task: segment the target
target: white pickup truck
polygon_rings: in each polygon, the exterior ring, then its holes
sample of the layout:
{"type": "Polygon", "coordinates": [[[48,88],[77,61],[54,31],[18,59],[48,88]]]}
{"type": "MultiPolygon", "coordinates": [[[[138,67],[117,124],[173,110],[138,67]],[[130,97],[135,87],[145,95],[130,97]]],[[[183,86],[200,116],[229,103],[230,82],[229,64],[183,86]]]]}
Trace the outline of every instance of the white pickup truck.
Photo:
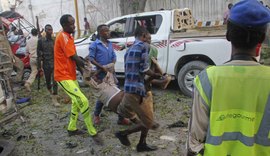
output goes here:
{"type": "MultiPolygon", "coordinates": [[[[194,26],[196,25],[189,9],[185,8],[186,9],[181,9],[160,11],[148,12],[133,14],[115,18],[106,23],[109,27],[111,31],[111,41],[117,56],[117,61],[115,67],[115,69],[118,75],[124,74],[124,55],[127,49],[134,41],[134,30],[139,26],[145,26],[151,34],[152,40],[152,45],[158,49],[158,62],[163,70],[165,72],[174,76],[178,81],[179,86],[182,93],[188,96],[192,96],[193,80],[196,75],[208,65],[218,65],[230,60],[231,46],[225,37],[225,26],[213,26],[209,23],[205,24],[210,26],[194,26]]],[[[78,56],[85,57],[89,54],[89,45],[92,41],[91,37],[87,38],[81,39],[75,41],[78,56]]]]}

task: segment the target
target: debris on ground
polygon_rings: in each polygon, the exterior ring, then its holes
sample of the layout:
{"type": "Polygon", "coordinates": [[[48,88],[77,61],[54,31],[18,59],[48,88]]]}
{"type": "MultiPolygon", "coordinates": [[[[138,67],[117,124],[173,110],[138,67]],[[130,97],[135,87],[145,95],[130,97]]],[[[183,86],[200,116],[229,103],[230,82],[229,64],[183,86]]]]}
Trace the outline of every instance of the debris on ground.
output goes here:
{"type": "Polygon", "coordinates": [[[79,145],[77,143],[71,142],[67,142],[66,144],[66,148],[72,149],[73,148],[77,147],[79,145]]]}
{"type": "Polygon", "coordinates": [[[178,121],[172,124],[170,124],[166,127],[170,128],[183,127],[187,127],[187,123],[185,123],[182,121],[178,121]]]}
{"type": "Polygon", "coordinates": [[[175,136],[171,136],[163,135],[164,136],[160,136],[161,141],[162,140],[166,140],[170,141],[175,142],[175,136]]]}
{"type": "MultiPolygon", "coordinates": [[[[80,136],[73,136],[69,137],[67,131],[71,107],[71,102],[68,104],[61,103],[61,106],[56,108],[51,103],[50,95],[45,86],[44,79],[41,79],[41,89],[38,91],[33,89],[31,93],[25,92],[24,88],[18,91],[18,97],[31,97],[31,104],[18,104],[18,108],[26,121],[24,123],[18,118],[0,127],[0,137],[8,140],[14,142],[15,146],[11,156],[27,156],[38,155],[42,156],[53,155],[97,155],[101,156],[106,155],[128,155],[132,156],[155,155],[164,155],[181,156],[185,154],[185,145],[187,133],[187,129],[185,125],[188,121],[188,111],[190,113],[191,99],[182,95],[174,85],[165,90],[154,88],[153,92],[155,96],[153,97],[155,114],[155,119],[160,125],[159,129],[149,131],[147,139],[147,143],[160,147],[157,151],[140,154],[136,152],[136,146],[139,140],[140,132],[129,136],[131,147],[125,147],[113,136],[116,131],[127,129],[129,126],[117,125],[117,114],[110,111],[102,111],[101,122],[96,128],[104,142],[104,146],[98,146],[92,138],[87,134],[80,136]],[[173,128],[167,128],[169,123],[174,123],[169,126],[173,128]],[[181,99],[180,102],[176,102],[177,99],[181,99]],[[175,121],[182,121],[177,124],[175,121]]],[[[93,92],[90,88],[82,88],[83,92],[89,100],[90,113],[93,113],[95,105],[96,98],[93,92]]],[[[86,130],[82,115],[80,114],[77,124],[77,129],[86,130]]],[[[64,90],[59,90],[59,97],[64,97],[65,95],[64,90]]],[[[33,83],[33,88],[36,88],[36,82],[33,83]]]]}

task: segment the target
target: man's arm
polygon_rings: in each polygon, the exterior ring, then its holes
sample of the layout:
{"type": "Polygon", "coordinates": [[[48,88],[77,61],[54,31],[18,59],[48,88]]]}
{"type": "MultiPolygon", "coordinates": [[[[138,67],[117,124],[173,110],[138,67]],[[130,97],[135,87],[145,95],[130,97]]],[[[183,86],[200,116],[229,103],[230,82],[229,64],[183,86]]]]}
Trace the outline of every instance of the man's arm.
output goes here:
{"type": "Polygon", "coordinates": [[[75,61],[76,64],[79,69],[80,69],[84,68],[86,63],[85,62],[85,61],[78,56],[76,52],[74,55],[70,56],[70,58],[74,61],[75,61]]]}
{"type": "Polygon", "coordinates": [[[156,73],[150,69],[149,63],[148,59],[149,61],[149,47],[150,49],[149,45],[147,46],[145,46],[143,50],[142,48],[142,53],[141,58],[143,65],[142,69],[144,70],[140,72],[144,72],[147,75],[153,78],[153,79],[157,79],[163,76],[159,73],[156,73]]]}
{"type": "Polygon", "coordinates": [[[158,79],[162,77],[163,76],[159,73],[156,73],[154,72],[150,69],[149,69],[144,73],[147,75],[153,78],[154,79],[158,79]]]}
{"type": "MultiPolygon", "coordinates": [[[[113,60],[112,63],[114,63],[114,65],[117,59],[117,57],[116,54],[114,50],[113,47],[112,47],[112,51],[113,51],[112,60],[113,60]]],[[[112,46],[112,45],[111,45],[112,46]]]]}
{"type": "Polygon", "coordinates": [[[209,123],[209,118],[208,113],[209,115],[209,109],[207,105],[205,105],[203,100],[195,86],[194,91],[194,96],[193,100],[192,113],[189,124],[189,131],[187,143],[188,147],[187,148],[189,155],[187,156],[191,156],[195,154],[193,153],[198,153],[203,151],[206,137],[209,123]]]}
{"type": "Polygon", "coordinates": [[[101,65],[94,59],[92,59],[91,62],[93,64],[102,70],[102,71],[107,72],[107,68],[106,68],[101,65]]]}

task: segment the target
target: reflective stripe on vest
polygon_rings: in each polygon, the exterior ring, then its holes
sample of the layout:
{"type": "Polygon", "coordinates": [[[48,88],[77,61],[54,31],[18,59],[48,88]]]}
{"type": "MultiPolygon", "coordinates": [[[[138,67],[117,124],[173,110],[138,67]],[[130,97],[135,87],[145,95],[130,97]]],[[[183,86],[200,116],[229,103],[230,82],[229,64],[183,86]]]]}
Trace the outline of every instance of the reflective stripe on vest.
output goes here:
{"type": "Polygon", "coordinates": [[[194,87],[196,87],[201,96],[203,100],[202,100],[204,105],[205,105],[208,110],[209,110],[209,104],[211,100],[212,94],[212,88],[206,72],[206,70],[201,71],[198,75],[197,75],[194,81],[194,87]],[[203,82],[205,83],[201,83],[201,81],[203,82]]]}
{"type": "Polygon", "coordinates": [[[204,82],[205,83],[201,83],[201,86],[204,92],[207,99],[206,100],[204,96],[203,100],[204,98],[203,102],[207,109],[209,110],[209,103],[211,102],[212,94],[212,87],[210,82],[208,78],[208,76],[206,70],[203,70],[198,76],[198,77],[200,81],[204,82]]]}
{"type": "Polygon", "coordinates": [[[198,74],[200,81],[205,82],[201,84],[205,94],[206,94],[207,97],[209,101],[211,101],[212,95],[212,87],[207,74],[206,70],[203,70],[199,75],[198,74]]]}
{"type": "Polygon", "coordinates": [[[210,128],[208,128],[206,143],[208,143],[214,145],[219,145],[224,141],[235,141],[237,140],[241,142],[247,146],[253,146],[254,144],[254,143],[265,146],[270,146],[270,140],[268,137],[270,130],[270,95],[269,95],[262,120],[258,131],[257,134],[254,135],[254,137],[249,137],[244,135],[240,132],[226,132],[221,136],[213,136],[211,135],[210,128]]]}
{"type": "MultiPolygon", "coordinates": [[[[234,119],[238,121],[233,121],[235,125],[238,122],[244,122],[243,119],[250,121],[255,121],[250,125],[255,125],[252,127],[248,124],[243,128],[254,128],[256,134],[249,134],[249,136],[244,135],[240,128],[234,125],[237,128],[231,128],[232,131],[228,132],[222,129],[220,130],[216,127],[212,127],[216,131],[214,136],[210,131],[210,127],[214,125],[210,121],[207,135],[206,144],[217,145],[221,145],[225,141],[239,141],[245,145],[250,147],[256,144],[263,146],[270,146],[270,133],[269,135],[270,127],[270,97],[269,93],[270,89],[269,85],[261,88],[267,91],[266,95],[256,96],[260,91],[254,93],[254,98],[258,98],[262,96],[265,96],[265,103],[261,104],[263,100],[259,99],[255,102],[260,102],[259,111],[263,106],[264,110],[261,117],[257,114],[254,109],[254,119],[252,115],[253,112],[249,110],[251,108],[248,106],[245,107],[246,100],[245,102],[244,98],[242,104],[240,99],[235,100],[240,102],[237,108],[232,107],[233,111],[226,110],[226,105],[224,108],[224,103],[230,102],[229,96],[225,96],[230,94],[226,94],[222,99],[222,96],[213,93],[216,91],[222,90],[223,92],[225,91],[217,87],[224,87],[234,89],[236,93],[237,91],[241,92],[241,88],[236,88],[233,86],[222,86],[221,82],[217,82],[217,79],[213,80],[215,76],[221,74],[220,70],[224,70],[223,76],[226,85],[230,84],[230,80],[224,76],[226,74],[231,74],[230,71],[235,76],[233,80],[237,80],[237,75],[239,78],[239,82],[242,82],[244,85],[249,83],[241,80],[240,74],[244,74],[241,76],[249,76],[248,74],[252,73],[260,75],[266,73],[268,75],[258,76],[264,80],[270,80],[270,68],[263,66],[256,66],[251,68],[247,67],[239,67],[235,66],[231,67],[222,67],[211,67],[212,69],[208,68],[208,69],[201,72],[195,80],[195,86],[198,90],[204,101],[209,108],[210,113],[212,112],[218,114],[225,114],[225,118],[222,120],[215,120],[214,121],[212,117],[212,122],[221,122],[225,124],[234,119]],[[241,110],[242,105],[248,110],[238,114],[229,114],[239,109],[241,110]],[[219,101],[223,99],[226,102],[223,101],[222,105],[219,106],[219,101]],[[211,105],[216,105],[214,110],[212,110],[211,105]],[[219,68],[219,72],[216,72],[215,68],[219,68]],[[243,116],[249,114],[250,111],[251,116],[243,116]],[[214,91],[213,90],[212,85],[215,86],[214,91]],[[208,76],[209,72],[211,76],[208,76]],[[212,103],[214,99],[215,103],[212,103]],[[261,122],[256,125],[259,121],[261,122]],[[226,123],[225,120],[228,120],[226,123]]],[[[257,84],[260,84],[260,88],[265,82],[261,83],[259,82],[253,87],[258,90],[257,84]]],[[[250,96],[253,90],[249,90],[250,96]]],[[[228,109],[230,109],[232,105],[228,105],[228,109]]],[[[251,130],[246,132],[253,132],[251,130]]],[[[255,80],[251,80],[252,83],[255,80]]],[[[234,100],[233,97],[231,100],[234,100]]]]}

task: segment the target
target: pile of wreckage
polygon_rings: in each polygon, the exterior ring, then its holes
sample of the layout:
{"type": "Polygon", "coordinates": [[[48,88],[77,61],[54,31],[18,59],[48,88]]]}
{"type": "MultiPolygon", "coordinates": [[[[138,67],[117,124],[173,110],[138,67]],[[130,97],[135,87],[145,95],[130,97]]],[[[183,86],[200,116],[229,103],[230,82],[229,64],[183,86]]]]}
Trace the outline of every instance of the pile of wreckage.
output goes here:
{"type": "MultiPolygon", "coordinates": [[[[9,121],[15,117],[20,116],[22,120],[23,119],[19,114],[18,110],[15,103],[16,96],[13,90],[11,80],[11,74],[13,70],[13,65],[12,52],[8,41],[5,34],[3,25],[2,25],[0,21],[0,127],[1,127],[9,121]]],[[[11,152],[14,146],[13,145],[10,141],[4,140],[0,138],[0,155],[9,155],[11,152]]]]}

